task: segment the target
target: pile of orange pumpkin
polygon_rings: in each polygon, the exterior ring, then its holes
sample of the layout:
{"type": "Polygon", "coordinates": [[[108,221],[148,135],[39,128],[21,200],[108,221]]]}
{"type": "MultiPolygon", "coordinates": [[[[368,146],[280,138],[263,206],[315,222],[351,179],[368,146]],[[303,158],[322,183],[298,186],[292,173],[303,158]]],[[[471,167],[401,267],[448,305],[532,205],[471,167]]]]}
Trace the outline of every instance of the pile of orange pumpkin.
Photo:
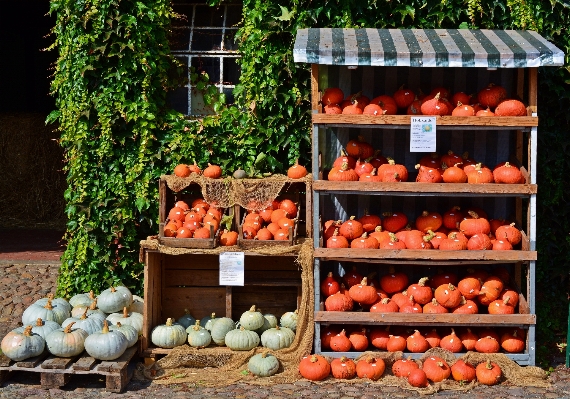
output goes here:
{"type": "MultiPolygon", "coordinates": [[[[197,198],[189,204],[181,200],[175,203],[174,207],[170,209],[163,230],[164,237],[180,238],[203,239],[210,239],[210,230],[212,226],[216,236],[223,216],[223,209],[212,206],[206,202],[203,198],[197,198]]],[[[219,243],[224,246],[230,246],[237,245],[238,232],[225,229],[220,233],[219,243]]]]}
{"type": "Polygon", "coordinates": [[[497,268],[492,275],[483,270],[472,271],[460,279],[453,273],[445,273],[420,279],[418,283],[410,284],[408,276],[404,273],[396,271],[393,267],[378,280],[372,276],[364,277],[359,272],[356,265],[341,278],[330,272],[322,282],[320,287],[325,299],[325,310],[330,311],[349,311],[359,308],[366,311],[384,313],[398,312],[403,313],[443,313],[472,314],[483,313],[478,310],[485,310],[490,314],[514,314],[519,300],[519,293],[507,286],[508,276],[506,269],[497,268]]]}
{"type": "Polygon", "coordinates": [[[197,165],[194,160],[194,164],[189,165],[187,164],[179,164],[174,168],[173,172],[175,176],[182,177],[188,177],[192,174],[202,175],[209,178],[216,179],[221,178],[222,174],[222,170],[220,166],[208,163],[208,166],[203,170],[197,165]]]}
{"type": "Polygon", "coordinates": [[[390,249],[428,249],[451,250],[511,250],[522,241],[522,232],[512,223],[503,219],[489,219],[485,211],[479,208],[473,207],[463,210],[456,205],[443,214],[426,210],[411,223],[404,212],[386,212],[381,216],[367,213],[358,219],[354,216],[345,221],[339,220],[330,220],[325,223],[323,231],[323,243],[326,248],[390,249]]]}
{"type": "Polygon", "coordinates": [[[463,92],[452,93],[445,87],[434,87],[429,94],[425,95],[420,91],[416,92],[403,86],[392,95],[384,94],[371,99],[359,92],[346,97],[341,89],[335,87],[327,88],[323,93],[321,101],[323,106],[323,112],[327,114],[361,114],[374,116],[404,114],[410,115],[469,116],[479,116],[483,117],[498,116],[527,116],[526,106],[519,100],[508,97],[506,89],[500,85],[490,84],[477,93],[470,95],[463,92]]]}
{"type": "Polygon", "coordinates": [[[298,206],[292,200],[288,199],[279,200],[275,198],[272,205],[258,212],[249,212],[245,217],[242,225],[243,239],[266,240],[289,240],[289,227],[294,229],[298,213],[298,206]]]}
{"type": "MultiPolygon", "coordinates": [[[[526,182],[524,175],[518,167],[508,162],[501,162],[492,169],[470,158],[466,152],[461,156],[449,150],[447,154],[440,156],[436,153],[429,154],[421,158],[415,167],[418,171],[415,182],[430,183],[460,183],[483,184],[488,183],[511,184],[522,184],[526,182]]],[[[334,162],[328,174],[328,181],[398,182],[408,182],[409,173],[405,165],[397,164],[393,159],[382,156],[379,151],[375,150],[372,145],[359,136],[357,140],[350,140],[347,144],[346,149],[334,162]]]]}
{"type": "MultiPolygon", "coordinates": [[[[430,356],[424,360],[421,366],[415,361],[411,359],[400,359],[392,364],[392,374],[397,377],[406,378],[409,384],[415,387],[424,388],[428,386],[430,382],[435,383],[451,378],[456,381],[464,383],[476,380],[480,383],[486,385],[494,385],[500,382],[502,377],[502,371],[499,365],[489,360],[479,363],[476,367],[459,359],[450,367],[444,359],[434,356],[430,356]]],[[[322,381],[331,375],[336,379],[351,379],[357,377],[361,379],[378,380],[385,374],[386,365],[383,359],[370,356],[363,357],[356,362],[346,357],[335,358],[330,363],[321,355],[316,354],[306,356],[300,361],[299,372],[304,378],[315,381],[322,381]]]]}

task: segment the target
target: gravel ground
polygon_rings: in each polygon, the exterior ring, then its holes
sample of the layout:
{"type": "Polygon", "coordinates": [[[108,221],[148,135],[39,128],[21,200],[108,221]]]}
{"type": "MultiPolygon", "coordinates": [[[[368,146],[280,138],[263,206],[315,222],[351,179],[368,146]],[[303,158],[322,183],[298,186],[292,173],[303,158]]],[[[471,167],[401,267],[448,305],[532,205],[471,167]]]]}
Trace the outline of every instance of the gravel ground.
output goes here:
{"type": "MultiPolygon", "coordinates": [[[[393,387],[380,387],[363,383],[358,385],[337,383],[331,384],[314,384],[308,381],[264,387],[242,384],[231,385],[219,388],[210,388],[187,384],[158,385],[149,382],[131,381],[122,394],[106,392],[104,376],[72,376],[69,383],[61,389],[41,389],[40,373],[16,372],[9,375],[8,379],[0,386],[0,399],[49,399],[62,398],[85,399],[108,398],[139,398],[143,399],[158,398],[180,399],[190,397],[194,399],[237,398],[269,398],[274,399],[295,397],[348,399],[353,398],[412,398],[419,397],[417,393],[393,387]]],[[[31,303],[55,290],[58,268],[57,264],[15,264],[0,262],[0,337],[19,325],[23,311],[31,303]]],[[[547,388],[519,387],[506,383],[491,387],[479,386],[468,392],[443,391],[429,396],[431,398],[454,398],[491,399],[570,398],[570,371],[563,366],[559,366],[550,375],[551,386],[547,388]]]]}

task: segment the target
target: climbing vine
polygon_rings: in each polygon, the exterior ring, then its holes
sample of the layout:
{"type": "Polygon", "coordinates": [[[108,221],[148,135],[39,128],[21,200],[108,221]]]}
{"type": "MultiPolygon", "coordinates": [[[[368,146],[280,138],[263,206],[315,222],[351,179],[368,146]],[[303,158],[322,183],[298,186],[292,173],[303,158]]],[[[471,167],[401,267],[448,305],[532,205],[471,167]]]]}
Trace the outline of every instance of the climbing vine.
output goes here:
{"type": "MultiPolygon", "coordinates": [[[[398,1],[320,0],[244,0],[242,20],[236,38],[239,47],[241,76],[234,92],[235,104],[227,106],[223,97],[214,93],[198,70],[190,78],[200,81],[217,114],[192,121],[166,107],[166,91],[178,82],[176,72],[186,75],[174,61],[169,52],[168,35],[171,21],[177,17],[168,0],[51,0],[51,13],[57,16],[52,49],[60,53],[51,87],[58,105],[47,121],[57,122],[61,133],[60,144],[65,151],[67,234],[68,246],[63,256],[58,290],[63,295],[102,289],[106,284],[122,282],[139,293],[142,286],[142,266],[138,261],[138,241],[157,231],[158,200],[157,179],[180,162],[217,163],[230,175],[237,168],[266,172],[282,172],[299,157],[304,164],[309,162],[310,140],[310,77],[308,65],[293,63],[292,46],[298,28],[314,27],[535,29],[566,52],[566,67],[540,69],[539,112],[539,157],[538,250],[540,254],[537,273],[538,293],[537,298],[539,338],[548,336],[546,327],[564,333],[568,288],[567,255],[570,251],[570,220],[563,174],[570,166],[563,150],[570,145],[568,137],[570,98],[570,15],[567,4],[558,0],[547,2],[536,0],[402,0],[398,1]]],[[[213,8],[222,0],[208,0],[213,8]]]]}

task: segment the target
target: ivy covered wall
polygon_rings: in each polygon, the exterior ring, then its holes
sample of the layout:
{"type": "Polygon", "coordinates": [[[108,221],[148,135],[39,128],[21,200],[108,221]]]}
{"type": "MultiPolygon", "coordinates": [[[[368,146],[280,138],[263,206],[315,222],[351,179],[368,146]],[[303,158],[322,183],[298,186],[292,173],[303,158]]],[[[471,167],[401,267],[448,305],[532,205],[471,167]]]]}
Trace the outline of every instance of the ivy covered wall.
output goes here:
{"type": "MultiPolygon", "coordinates": [[[[455,28],[534,29],[570,54],[570,15],[566,4],[557,0],[546,2],[535,0],[445,0],[431,1],[285,0],[280,3],[262,0],[244,0],[243,17],[237,36],[240,52],[241,79],[235,90],[236,105],[229,108],[217,103],[219,114],[200,121],[187,121],[183,116],[165,108],[165,92],[173,84],[174,68],[168,45],[169,28],[172,18],[177,18],[167,0],[51,0],[51,13],[57,17],[53,47],[59,55],[52,85],[57,107],[47,120],[58,121],[61,133],[60,144],[64,148],[68,188],[65,192],[68,246],[62,259],[59,293],[66,296],[91,289],[100,290],[112,282],[122,282],[140,294],[142,286],[142,266],[138,261],[138,240],[157,232],[158,199],[157,180],[161,174],[170,173],[177,163],[195,160],[202,166],[209,162],[219,164],[228,175],[239,167],[249,170],[252,166],[264,172],[282,172],[298,157],[308,164],[310,121],[310,96],[309,65],[293,64],[292,47],[297,29],[308,27],[455,28]]],[[[565,335],[568,281],[567,255],[570,251],[570,209],[563,176],[570,164],[564,152],[569,145],[570,74],[568,54],[565,68],[542,68],[539,73],[539,125],[538,296],[539,340],[547,337],[547,329],[565,335]]]]}

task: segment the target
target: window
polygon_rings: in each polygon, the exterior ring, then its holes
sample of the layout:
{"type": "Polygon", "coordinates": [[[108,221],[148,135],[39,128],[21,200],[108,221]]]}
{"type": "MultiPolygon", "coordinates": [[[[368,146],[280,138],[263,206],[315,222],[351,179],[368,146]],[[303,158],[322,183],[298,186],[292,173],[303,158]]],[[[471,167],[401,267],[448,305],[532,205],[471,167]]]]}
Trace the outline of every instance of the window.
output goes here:
{"type": "Polygon", "coordinates": [[[172,21],[171,53],[188,69],[188,83],[169,94],[169,102],[174,109],[187,115],[197,116],[212,114],[213,110],[205,105],[200,92],[190,85],[190,68],[194,67],[198,73],[204,72],[208,74],[210,83],[216,86],[220,92],[225,94],[227,104],[233,103],[233,97],[232,92],[239,79],[240,72],[237,62],[237,46],[234,42],[237,25],[241,20],[242,12],[242,3],[224,4],[214,8],[203,2],[175,0],[172,5],[175,12],[186,17],[172,21]]]}

